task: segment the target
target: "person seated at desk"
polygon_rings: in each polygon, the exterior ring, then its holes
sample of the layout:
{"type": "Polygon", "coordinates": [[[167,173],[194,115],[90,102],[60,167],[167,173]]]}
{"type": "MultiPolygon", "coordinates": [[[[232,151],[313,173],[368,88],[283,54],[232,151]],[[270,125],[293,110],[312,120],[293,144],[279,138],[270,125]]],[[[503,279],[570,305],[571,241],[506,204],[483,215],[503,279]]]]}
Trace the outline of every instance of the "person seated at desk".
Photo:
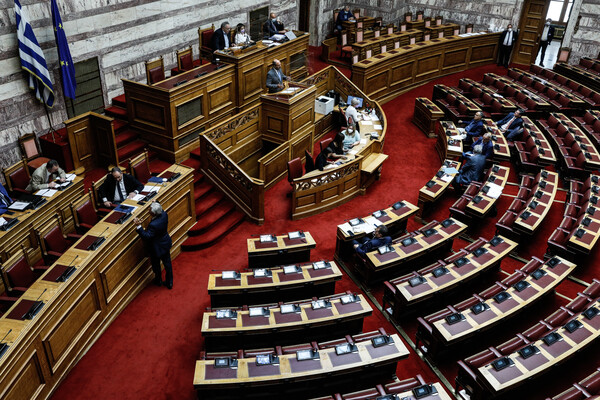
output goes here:
{"type": "Polygon", "coordinates": [[[340,132],[336,136],[332,142],[316,157],[315,162],[315,167],[322,172],[327,164],[332,164],[338,159],[348,159],[344,156],[343,141],[345,135],[340,132]]]}
{"type": "Polygon", "coordinates": [[[344,136],[343,143],[343,147],[344,151],[348,151],[353,147],[359,145],[361,137],[359,132],[355,128],[354,124],[348,126],[345,130],[341,132],[344,136]]]}
{"type": "Polygon", "coordinates": [[[136,178],[129,174],[123,174],[121,170],[117,167],[113,167],[98,191],[98,195],[100,199],[106,207],[110,207],[114,204],[118,204],[129,198],[132,198],[143,190],[144,185],[137,180],[136,178]]]}
{"type": "Polygon", "coordinates": [[[13,202],[7,191],[1,183],[0,184],[0,215],[4,214],[8,209],[8,208],[13,202]]]}
{"type": "Polygon", "coordinates": [[[284,88],[283,81],[286,80],[290,81],[290,77],[284,74],[281,69],[281,63],[278,59],[274,59],[272,64],[272,68],[268,71],[266,81],[266,85],[269,90],[269,93],[275,93],[280,91],[284,88]]]}
{"type": "Polygon", "coordinates": [[[215,30],[211,38],[210,45],[213,51],[227,49],[230,47],[229,35],[230,31],[230,23],[226,21],[221,24],[221,26],[219,29],[215,30]]]}
{"type": "Polygon", "coordinates": [[[478,145],[473,147],[473,155],[468,158],[466,163],[462,166],[454,180],[453,185],[455,189],[460,190],[463,185],[469,185],[473,181],[479,181],[483,175],[486,159],[482,152],[482,145],[478,145]]]}
{"type": "Polygon", "coordinates": [[[376,249],[382,246],[390,244],[392,242],[392,238],[389,236],[385,236],[388,232],[387,226],[383,225],[379,225],[374,231],[372,239],[367,238],[363,238],[362,244],[356,240],[353,240],[354,249],[358,255],[364,258],[367,253],[376,249]]]}
{"type": "MultiPolygon", "coordinates": [[[[482,122],[483,112],[476,112],[473,119],[463,128],[458,128],[459,134],[466,134],[465,144],[469,144],[473,143],[474,138],[482,136],[483,132],[483,120],[482,122]]],[[[458,123],[463,123],[465,122],[459,119],[458,123]]]]}
{"type": "Polygon", "coordinates": [[[277,34],[286,34],[283,23],[277,19],[277,15],[275,13],[271,13],[269,18],[263,26],[263,30],[264,34],[267,39],[277,34]]]}
{"type": "Polygon", "coordinates": [[[339,32],[343,29],[342,22],[349,21],[355,21],[354,15],[350,10],[350,6],[346,5],[343,10],[341,10],[338,14],[336,22],[336,28],[339,32]]]}
{"type": "Polygon", "coordinates": [[[501,132],[505,135],[508,141],[513,141],[519,137],[523,131],[522,125],[523,127],[522,111],[518,109],[514,113],[510,113],[505,117],[496,123],[501,132]]]}
{"type": "Polygon", "coordinates": [[[60,183],[64,183],[66,180],[66,175],[64,170],[60,168],[56,160],[49,160],[47,163],[43,164],[34,171],[29,184],[26,188],[26,191],[31,192],[35,192],[39,190],[51,188],[55,188],[59,185],[54,181],[58,179],[60,183]]]}
{"type": "Polygon", "coordinates": [[[236,46],[241,46],[250,44],[254,43],[250,38],[250,37],[246,32],[246,30],[245,25],[240,23],[236,26],[235,37],[234,41],[236,46]]]}
{"type": "MultiPolygon", "coordinates": [[[[485,157],[485,158],[489,160],[493,159],[494,153],[494,145],[492,140],[492,133],[487,132],[475,142],[474,141],[473,146],[482,145],[482,153],[485,157]]],[[[469,156],[473,153],[463,153],[463,156],[469,156]]]]}
{"type": "Polygon", "coordinates": [[[351,103],[346,109],[345,112],[346,120],[349,120],[350,116],[352,118],[352,122],[357,125],[357,130],[360,131],[358,127],[359,118],[359,114],[357,110],[357,108],[360,104],[360,100],[357,98],[352,98],[351,103]]]}

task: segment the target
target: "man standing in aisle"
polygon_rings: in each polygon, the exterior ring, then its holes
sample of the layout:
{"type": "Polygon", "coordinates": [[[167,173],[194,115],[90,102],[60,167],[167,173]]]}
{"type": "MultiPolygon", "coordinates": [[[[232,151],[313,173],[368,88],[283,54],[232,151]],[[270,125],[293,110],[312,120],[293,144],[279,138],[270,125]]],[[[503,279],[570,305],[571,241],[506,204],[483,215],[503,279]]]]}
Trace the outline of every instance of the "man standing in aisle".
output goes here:
{"type": "Polygon", "coordinates": [[[170,252],[172,245],[172,241],[168,231],[168,217],[167,213],[163,211],[162,206],[157,202],[151,202],[150,209],[151,221],[146,229],[143,228],[141,219],[134,218],[134,222],[137,232],[143,240],[147,249],[150,254],[152,269],[155,275],[154,283],[159,286],[163,284],[170,290],[173,286],[173,276],[170,252]],[[162,261],[165,268],[166,279],[163,283],[161,280],[161,269],[160,262],[162,261]]]}
{"type": "Polygon", "coordinates": [[[518,36],[518,32],[512,30],[512,24],[508,24],[507,29],[503,31],[500,37],[499,55],[498,66],[503,66],[507,68],[509,64],[514,43],[516,42],[518,36]]]}
{"type": "Polygon", "coordinates": [[[547,47],[552,41],[554,37],[555,28],[551,25],[552,21],[549,17],[546,22],[543,29],[539,44],[541,53],[540,62],[540,66],[544,68],[544,61],[547,47]]]}

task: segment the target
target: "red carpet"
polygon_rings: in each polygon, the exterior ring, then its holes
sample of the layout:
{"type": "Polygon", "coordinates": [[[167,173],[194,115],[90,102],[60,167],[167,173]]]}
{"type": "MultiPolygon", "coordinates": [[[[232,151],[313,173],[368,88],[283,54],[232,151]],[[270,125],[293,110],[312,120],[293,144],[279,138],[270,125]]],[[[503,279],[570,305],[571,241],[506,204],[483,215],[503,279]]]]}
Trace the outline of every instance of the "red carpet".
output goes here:
{"type": "MultiPolygon", "coordinates": [[[[149,285],[113,323],[76,366],[54,395],[53,400],[110,398],[127,399],[195,399],[192,383],[195,360],[204,346],[200,331],[202,311],[210,305],[206,290],[208,273],[225,269],[242,269],[247,265],[246,238],[261,233],[281,233],[299,229],[309,230],[318,243],[312,254],[312,259],[333,259],[337,225],[352,217],[365,215],[403,199],[417,204],[418,191],[439,168],[440,163],[434,149],[435,139],[428,139],[411,122],[415,98],[421,96],[431,97],[434,81],[409,92],[384,105],[388,124],[385,153],[390,155],[384,166],[381,180],[370,187],[367,194],[326,213],[298,221],[290,221],[290,200],[285,196],[290,190],[289,183],[284,179],[267,192],[265,200],[265,224],[261,227],[245,221],[217,245],[206,250],[182,253],[174,262],[174,287],[172,291],[149,285]]],[[[471,354],[480,348],[498,344],[541,319],[567,300],[559,296],[553,296],[526,316],[518,318],[497,333],[489,334],[473,347],[471,354]]],[[[548,236],[561,221],[563,204],[558,202],[552,208],[542,229],[518,251],[522,257],[543,256],[548,236]]],[[[410,357],[399,363],[397,374],[402,379],[420,373],[428,380],[438,380],[434,372],[412,351],[410,357]]],[[[497,217],[485,219],[469,236],[491,238],[495,231],[495,223],[502,215],[512,200],[505,195],[499,202],[497,217]]],[[[494,66],[487,66],[442,78],[434,82],[455,85],[462,76],[481,81],[485,72],[505,73],[505,69],[494,66]]],[[[424,217],[429,220],[448,217],[448,208],[458,197],[451,192],[424,217]]],[[[579,371],[574,371],[562,382],[546,382],[539,399],[554,395],[572,383],[579,371]]],[[[374,314],[365,321],[364,332],[383,326],[390,333],[395,329],[374,306],[374,314]]],[[[598,275],[597,258],[596,253],[586,264],[578,267],[575,275],[587,281],[598,275]]],[[[437,365],[453,385],[459,355],[437,365]]],[[[570,298],[585,287],[567,280],[557,291],[570,298]]],[[[402,322],[402,327],[413,341],[416,324],[414,316],[402,322]]],[[[337,285],[337,292],[358,289],[347,275],[337,285]]],[[[484,288],[507,275],[502,271],[476,284],[484,288]]],[[[325,65],[313,55],[317,50],[311,49],[309,68],[312,72],[325,65]]],[[[507,258],[501,266],[509,273],[523,264],[507,258]]],[[[379,284],[371,290],[380,302],[382,290],[379,284]]],[[[584,377],[597,363],[596,359],[580,373],[584,377]]],[[[413,230],[422,225],[410,219],[408,229],[413,230]]],[[[468,243],[463,240],[456,240],[454,248],[459,249],[468,243]]],[[[513,171],[510,182],[519,183],[513,171]]],[[[515,193],[514,188],[507,188],[506,193],[515,193]]],[[[472,287],[468,292],[477,292],[479,288],[472,287]]]]}

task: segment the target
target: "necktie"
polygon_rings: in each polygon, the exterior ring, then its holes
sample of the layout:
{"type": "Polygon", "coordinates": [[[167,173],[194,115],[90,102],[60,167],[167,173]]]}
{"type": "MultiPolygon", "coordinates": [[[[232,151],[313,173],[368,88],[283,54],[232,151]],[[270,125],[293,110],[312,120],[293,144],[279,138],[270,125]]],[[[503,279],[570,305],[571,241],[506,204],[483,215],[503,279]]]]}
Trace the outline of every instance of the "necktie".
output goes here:
{"type": "Polygon", "coordinates": [[[119,202],[123,202],[124,200],[124,199],[121,187],[121,183],[122,181],[118,182],[117,183],[117,190],[119,198],[119,202]]]}
{"type": "Polygon", "coordinates": [[[0,202],[4,203],[7,206],[9,206],[12,202],[9,197],[8,197],[1,192],[0,193],[0,202]]]}

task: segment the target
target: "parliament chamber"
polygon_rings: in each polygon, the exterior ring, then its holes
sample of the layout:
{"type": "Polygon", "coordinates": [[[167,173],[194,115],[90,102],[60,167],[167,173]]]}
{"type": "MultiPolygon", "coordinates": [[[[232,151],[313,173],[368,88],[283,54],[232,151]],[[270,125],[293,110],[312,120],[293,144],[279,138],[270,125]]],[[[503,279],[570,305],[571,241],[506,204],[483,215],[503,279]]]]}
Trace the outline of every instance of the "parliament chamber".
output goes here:
{"type": "MultiPolygon", "coordinates": [[[[21,147],[20,160],[3,163],[1,179],[10,201],[0,219],[0,399],[141,398],[255,399],[262,398],[375,400],[592,399],[599,393],[600,283],[598,264],[600,161],[600,60],[591,55],[569,62],[560,49],[557,62],[545,67],[523,60],[527,31],[508,69],[498,63],[505,33],[420,4],[384,13],[380,7],[358,6],[340,20],[345,5],[336,1],[319,29],[293,22],[289,13],[247,14],[249,39],[235,45],[242,27],[216,20],[172,28],[186,35],[157,33],[155,46],[134,67],[121,52],[123,70],[111,78],[110,105],[63,117],[58,131],[36,132],[39,139],[21,147]],[[136,226],[150,230],[156,201],[168,216],[174,284],[153,273],[151,258],[156,256],[136,226]],[[30,190],[38,167],[52,159],[67,172],[67,181],[48,179],[61,187],[30,190]],[[106,184],[116,175],[136,179],[142,185],[118,203],[107,207],[106,184]],[[477,175],[463,182],[476,158],[481,160],[477,175]],[[517,118],[521,128],[513,138],[510,128],[517,118]],[[480,123],[477,135],[469,133],[473,123],[480,123]],[[268,31],[285,21],[281,33],[268,31]],[[33,146],[42,152],[29,158],[33,146]]],[[[115,196],[122,195],[117,179],[115,196]]]]}

